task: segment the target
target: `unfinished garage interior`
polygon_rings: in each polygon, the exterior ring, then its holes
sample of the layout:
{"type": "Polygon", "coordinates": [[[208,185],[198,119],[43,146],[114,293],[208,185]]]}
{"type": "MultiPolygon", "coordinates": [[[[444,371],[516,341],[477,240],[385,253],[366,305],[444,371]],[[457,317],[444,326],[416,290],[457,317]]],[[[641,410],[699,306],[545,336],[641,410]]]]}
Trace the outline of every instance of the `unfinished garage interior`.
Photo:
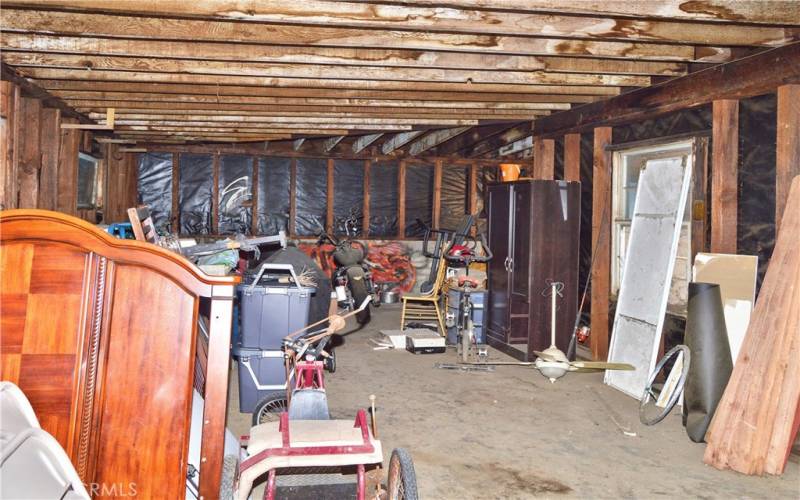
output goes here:
{"type": "Polygon", "coordinates": [[[0,354],[0,498],[289,499],[800,498],[800,2],[789,0],[115,0],[6,0],[0,9],[0,354]]]}

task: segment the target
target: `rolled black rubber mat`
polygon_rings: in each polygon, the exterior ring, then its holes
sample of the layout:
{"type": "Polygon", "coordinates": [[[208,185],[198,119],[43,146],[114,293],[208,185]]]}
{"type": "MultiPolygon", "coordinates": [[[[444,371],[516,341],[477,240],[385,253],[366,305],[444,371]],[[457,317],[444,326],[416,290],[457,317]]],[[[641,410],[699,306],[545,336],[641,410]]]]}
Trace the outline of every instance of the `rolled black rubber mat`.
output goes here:
{"type": "Polygon", "coordinates": [[[692,360],[684,390],[683,422],[690,439],[695,442],[703,442],[712,418],[730,377],[733,366],[725,322],[719,285],[707,283],[690,283],[688,309],[685,334],[685,343],[690,349],[692,360]]]}

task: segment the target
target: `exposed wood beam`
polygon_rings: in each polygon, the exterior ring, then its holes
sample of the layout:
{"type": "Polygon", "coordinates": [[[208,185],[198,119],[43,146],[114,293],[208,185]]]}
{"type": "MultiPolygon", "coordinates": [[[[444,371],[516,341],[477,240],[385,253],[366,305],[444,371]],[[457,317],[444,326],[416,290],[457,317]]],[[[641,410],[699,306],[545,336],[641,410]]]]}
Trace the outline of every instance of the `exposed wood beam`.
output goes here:
{"type": "Polygon", "coordinates": [[[323,150],[327,153],[331,152],[345,137],[343,134],[339,136],[334,136],[325,140],[323,147],[323,150]]]}
{"type": "Polygon", "coordinates": [[[118,99],[123,96],[111,97],[114,92],[131,95],[142,94],[143,99],[148,94],[168,94],[221,97],[228,96],[291,98],[368,99],[397,100],[454,101],[497,102],[590,102],[604,96],[611,96],[619,94],[619,87],[583,86],[531,86],[513,87],[507,92],[481,92],[464,89],[458,93],[428,89],[410,88],[403,90],[331,89],[301,88],[286,88],[262,86],[240,86],[228,84],[189,84],[124,82],[104,81],[100,79],[81,81],[40,79],[37,83],[49,91],[75,92],[67,97],[80,98],[78,92],[88,92],[90,96],[99,93],[109,93],[107,97],[96,97],[118,99]]]}
{"type": "Polygon", "coordinates": [[[785,85],[778,88],[777,96],[776,187],[776,231],[780,229],[780,224],[784,211],[793,179],[800,174],[800,85],[785,85]]]}
{"type": "Polygon", "coordinates": [[[553,180],[555,172],[555,141],[551,139],[544,139],[536,136],[533,145],[533,160],[534,158],[533,175],[533,179],[553,180]]]}
{"type": "Polygon", "coordinates": [[[711,251],[717,253],[728,253],[735,254],[737,249],[738,161],[739,102],[735,100],[714,100],[713,107],[712,146],[711,245],[711,251]]]}
{"type": "Polygon", "coordinates": [[[499,134],[487,138],[463,151],[464,157],[470,157],[484,155],[491,153],[506,145],[524,138],[532,133],[532,126],[533,122],[528,121],[515,126],[499,134]]]}
{"type": "Polygon", "coordinates": [[[585,57],[580,58],[572,57],[463,53],[398,49],[366,49],[284,46],[215,42],[198,42],[188,43],[171,41],[104,38],[86,38],[78,36],[56,36],[34,33],[5,33],[1,44],[5,52],[17,51],[37,53],[57,53],[99,56],[122,56],[144,58],[172,58],[260,63],[366,66],[479,70],[489,67],[501,71],[554,71],[572,73],[592,73],[676,76],[688,73],[687,64],[677,61],[642,61],[634,59],[612,59],[585,57]]]}
{"type": "Polygon", "coordinates": [[[596,125],[615,125],[657,116],[681,109],[706,104],[717,99],[737,99],[772,92],[780,85],[800,82],[800,43],[794,43],[741,59],[730,63],[699,71],[664,83],[641,89],[601,102],[584,105],[535,121],[534,132],[538,135],[553,137],[569,132],[585,130],[596,125]]]}
{"type": "Polygon", "coordinates": [[[612,198],[611,179],[611,154],[606,147],[612,143],[612,127],[599,127],[594,130],[594,143],[592,191],[592,253],[594,257],[594,264],[591,270],[591,325],[590,346],[594,360],[606,360],[609,346],[609,307],[610,287],[612,198]]]}
{"type": "Polygon", "coordinates": [[[355,77],[365,81],[420,81],[429,82],[522,85],[590,85],[645,86],[650,84],[650,78],[646,76],[594,74],[555,72],[534,72],[421,68],[398,68],[388,67],[247,63],[223,61],[146,58],[133,58],[114,56],[87,56],[71,54],[12,52],[2,52],[3,62],[18,68],[60,68],[95,71],[99,70],[145,73],[179,73],[284,79],[310,79],[349,80],[355,77]]]}
{"type": "Polygon", "coordinates": [[[418,155],[467,131],[471,127],[458,127],[458,128],[435,130],[430,132],[426,135],[418,139],[412,143],[409,149],[409,154],[413,156],[418,155]]]}
{"type": "Polygon", "coordinates": [[[410,131],[397,134],[388,139],[387,141],[382,144],[381,149],[382,153],[386,155],[391,153],[413,140],[420,135],[424,133],[424,131],[410,131]]]}
{"type": "Polygon", "coordinates": [[[580,150],[581,135],[572,133],[574,134],[565,134],[563,142],[564,176],[564,180],[571,181],[581,181],[580,150]]]}
{"type": "Polygon", "coordinates": [[[35,83],[23,77],[13,68],[4,63],[0,63],[0,79],[11,82],[20,87],[22,93],[26,96],[41,99],[44,106],[52,108],[59,109],[64,117],[77,119],[79,123],[93,123],[87,117],[79,113],[66,104],[63,100],[53,95],[35,83]]]}
{"type": "MultiPolygon", "coordinates": [[[[363,46],[377,45],[363,31],[376,29],[415,32],[473,35],[575,38],[581,40],[596,39],[662,43],[666,40],[673,43],[733,46],[740,45],[771,45],[783,43],[797,34],[783,27],[741,25],[732,30],[717,23],[686,23],[664,20],[652,20],[645,22],[628,22],[598,15],[568,16],[556,14],[519,13],[511,11],[464,10],[385,6],[381,7],[353,2],[314,0],[299,2],[292,0],[272,0],[260,9],[251,2],[241,11],[229,11],[221,16],[218,7],[200,16],[247,21],[234,30],[232,26],[237,24],[226,20],[172,19],[168,23],[156,17],[150,24],[144,22],[134,23],[131,16],[100,14],[73,15],[57,12],[27,11],[4,8],[3,27],[64,33],[74,29],[86,34],[154,38],[153,28],[160,28],[161,37],[184,37],[188,40],[203,40],[224,35],[231,41],[273,41],[280,36],[294,35],[293,39],[283,43],[333,45],[348,39],[358,39],[363,46]],[[322,36],[321,28],[340,33],[322,36]],[[280,25],[291,25],[288,30],[280,25]]],[[[170,1],[139,3],[136,9],[131,2],[120,3],[122,10],[148,15],[173,16],[177,13],[188,14],[186,3],[170,1]]],[[[106,12],[114,10],[114,4],[99,4],[87,1],[72,3],[80,8],[106,12]]],[[[52,7],[52,2],[38,2],[39,7],[52,7]]],[[[373,31],[372,38],[379,33],[393,33],[373,31]]]]}
{"type": "MultiPolygon", "coordinates": [[[[461,134],[446,142],[436,146],[435,151],[438,156],[456,155],[462,151],[473,146],[479,142],[495,136],[511,128],[514,125],[505,123],[500,124],[479,126],[470,128],[466,133],[461,134]]],[[[530,120],[529,116],[526,120],[530,120]]]]}
{"type": "Polygon", "coordinates": [[[358,154],[379,139],[385,134],[381,133],[377,133],[375,134],[370,134],[361,136],[356,139],[352,146],[352,150],[354,154],[358,154]]]}
{"type": "Polygon", "coordinates": [[[325,124],[341,127],[353,125],[363,125],[388,126],[468,126],[477,125],[478,121],[474,119],[453,119],[387,118],[358,117],[352,118],[338,117],[268,116],[222,115],[173,115],[144,114],[140,115],[129,115],[116,119],[116,123],[120,125],[140,125],[139,121],[152,122],[168,122],[166,121],[197,123],[208,122],[221,123],[232,123],[238,126],[247,126],[247,124],[313,124],[321,125],[325,124]]]}
{"type": "Polygon", "coordinates": [[[305,138],[300,138],[293,141],[292,149],[295,151],[299,151],[302,147],[306,140],[305,138]]]}
{"type": "Polygon", "coordinates": [[[502,157],[503,156],[508,156],[533,148],[533,136],[529,136],[516,141],[501,147],[498,151],[497,155],[502,157]]]}
{"type": "Polygon", "coordinates": [[[91,124],[81,124],[65,123],[61,124],[61,129],[77,129],[100,130],[114,130],[115,120],[115,108],[109,107],[104,115],[102,114],[95,113],[93,117],[89,117],[98,120],[105,121],[105,124],[89,123],[91,124]]]}

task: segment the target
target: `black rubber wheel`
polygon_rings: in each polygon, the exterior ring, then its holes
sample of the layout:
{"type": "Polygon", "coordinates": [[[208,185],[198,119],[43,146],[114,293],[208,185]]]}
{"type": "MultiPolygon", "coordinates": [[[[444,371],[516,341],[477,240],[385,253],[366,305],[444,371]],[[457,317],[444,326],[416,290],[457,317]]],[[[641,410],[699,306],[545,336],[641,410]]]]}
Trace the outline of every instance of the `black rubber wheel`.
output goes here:
{"type": "Polygon", "coordinates": [[[324,368],[330,373],[334,373],[336,370],[336,360],[335,353],[333,349],[328,350],[329,357],[324,358],[323,363],[324,368]]]}
{"type": "Polygon", "coordinates": [[[409,453],[404,448],[397,448],[393,450],[388,469],[388,500],[418,500],[418,496],[415,472],[413,462],[409,453]]]}
{"type": "Polygon", "coordinates": [[[659,362],[654,369],[649,378],[646,387],[640,400],[639,413],[641,423],[648,426],[653,425],[663,420],[671,411],[679,399],[684,387],[688,373],[691,360],[690,349],[684,345],[677,345],[668,352],[659,362]],[[663,408],[658,408],[655,404],[661,394],[654,391],[654,386],[655,380],[660,372],[670,360],[677,361],[678,357],[682,352],[683,356],[683,365],[675,387],[669,399],[663,408]]]}
{"type": "Polygon", "coordinates": [[[235,488],[238,480],[239,468],[239,459],[234,455],[225,455],[223,461],[222,474],[220,486],[220,500],[233,500],[237,497],[235,488]]]}
{"type": "MultiPolygon", "coordinates": [[[[349,281],[354,301],[354,307],[356,308],[360,307],[369,295],[363,275],[358,279],[354,279],[351,277],[349,281]]],[[[370,306],[368,305],[361,311],[357,312],[355,316],[357,321],[361,326],[369,322],[371,318],[370,306]]]]}
{"type": "Polygon", "coordinates": [[[285,392],[276,392],[267,395],[258,402],[252,414],[252,425],[254,426],[269,422],[278,421],[282,412],[288,411],[288,403],[285,392]]]}

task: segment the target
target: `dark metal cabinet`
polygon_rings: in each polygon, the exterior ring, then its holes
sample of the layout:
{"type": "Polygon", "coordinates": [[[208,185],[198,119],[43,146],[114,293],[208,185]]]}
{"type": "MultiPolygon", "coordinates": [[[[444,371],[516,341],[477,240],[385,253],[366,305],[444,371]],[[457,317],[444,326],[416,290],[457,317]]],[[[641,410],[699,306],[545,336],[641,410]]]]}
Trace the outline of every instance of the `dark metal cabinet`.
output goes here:
{"type": "Polygon", "coordinates": [[[488,281],[489,297],[487,339],[489,344],[521,360],[531,360],[534,356],[533,351],[545,350],[550,345],[550,282],[564,282],[564,288],[557,302],[557,346],[563,350],[567,348],[577,308],[580,204],[580,184],[576,182],[554,181],[516,181],[518,182],[490,184],[488,188],[488,240],[494,256],[488,267],[488,281]]]}

